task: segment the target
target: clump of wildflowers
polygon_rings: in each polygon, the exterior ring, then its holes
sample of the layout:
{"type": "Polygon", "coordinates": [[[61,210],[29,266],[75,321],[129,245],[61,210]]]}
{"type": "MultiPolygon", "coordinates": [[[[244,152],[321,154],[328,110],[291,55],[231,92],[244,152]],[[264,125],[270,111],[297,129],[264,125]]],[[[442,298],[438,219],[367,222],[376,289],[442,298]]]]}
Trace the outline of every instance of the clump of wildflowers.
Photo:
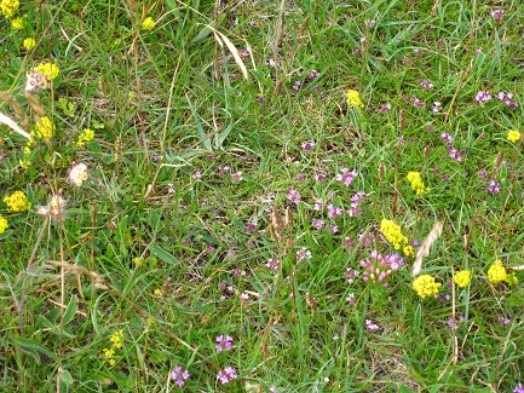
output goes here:
{"type": "Polygon", "coordinates": [[[228,335],[221,335],[216,337],[215,341],[218,343],[215,348],[217,352],[223,352],[221,351],[232,349],[234,346],[232,337],[228,335]]]}
{"type": "Polygon", "coordinates": [[[2,0],[0,3],[0,13],[4,15],[5,18],[10,19],[18,9],[20,4],[18,0],[2,0]]]}
{"type": "Polygon", "coordinates": [[[51,81],[57,78],[60,72],[60,70],[57,64],[55,63],[48,62],[44,63],[41,63],[37,65],[37,66],[33,68],[33,71],[39,73],[43,75],[47,78],[47,80],[51,81]]]}
{"type": "Polygon", "coordinates": [[[36,44],[36,42],[34,38],[25,38],[23,42],[23,48],[28,51],[29,51],[35,48],[36,44]]]}
{"type": "Polygon", "coordinates": [[[417,195],[421,195],[424,193],[425,189],[425,185],[421,178],[420,172],[409,172],[406,178],[410,182],[411,186],[411,188],[415,191],[417,195]]]}
{"type": "Polygon", "coordinates": [[[492,98],[489,92],[483,91],[479,91],[475,97],[475,100],[479,103],[484,103],[490,101],[492,98]]]}
{"type": "Polygon", "coordinates": [[[87,143],[93,140],[94,140],[95,134],[94,130],[88,128],[84,128],[83,130],[78,136],[76,144],[78,147],[83,146],[87,143]]]}
{"type": "Polygon", "coordinates": [[[360,93],[356,90],[349,90],[346,94],[346,101],[349,108],[363,108],[363,104],[360,97],[360,93]]]}
{"type": "Polygon", "coordinates": [[[507,134],[507,140],[513,143],[514,143],[518,142],[521,138],[522,137],[520,132],[516,130],[509,130],[507,134]]]}
{"type": "Polygon", "coordinates": [[[45,216],[49,216],[53,220],[62,220],[64,216],[64,210],[69,201],[63,199],[61,195],[54,195],[51,199],[47,206],[42,206],[37,209],[37,214],[45,216]]]}
{"type": "Polygon", "coordinates": [[[363,274],[363,280],[366,282],[370,282],[375,284],[380,283],[385,288],[389,286],[388,277],[395,271],[397,271],[400,267],[404,265],[404,260],[396,253],[390,254],[383,256],[375,250],[373,250],[369,259],[362,260],[360,264],[365,270],[363,274]]]}
{"type": "Polygon", "coordinates": [[[238,377],[235,368],[231,367],[227,367],[223,370],[219,371],[217,378],[219,380],[221,384],[226,384],[230,382],[238,377]]]}
{"type": "Polygon", "coordinates": [[[124,333],[123,329],[120,329],[112,334],[110,338],[111,346],[103,349],[103,356],[108,362],[110,366],[114,366],[116,364],[116,360],[114,358],[116,351],[114,351],[123,348],[123,343],[124,333]]]}
{"type": "Polygon", "coordinates": [[[8,222],[1,214],[0,216],[0,234],[3,234],[8,227],[8,222]]]}
{"type": "Polygon", "coordinates": [[[34,136],[38,139],[49,139],[53,137],[54,133],[55,127],[52,121],[46,116],[42,116],[44,117],[39,118],[36,123],[33,132],[34,136]]]}
{"type": "Polygon", "coordinates": [[[471,280],[471,272],[468,270],[462,270],[455,274],[453,278],[454,283],[457,284],[460,288],[464,288],[468,286],[471,280]]]}
{"type": "Polygon", "coordinates": [[[23,212],[29,210],[31,205],[23,191],[17,191],[3,198],[3,200],[7,207],[10,212],[16,212],[14,213],[23,212]]]}
{"type": "Polygon", "coordinates": [[[190,378],[190,374],[187,370],[183,370],[181,366],[177,366],[172,370],[170,375],[171,379],[175,381],[175,384],[179,387],[183,387],[184,383],[185,385],[185,380],[189,379],[190,378]]]}
{"type": "Polygon", "coordinates": [[[21,18],[16,18],[11,21],[11,28],[14,30],[20,30],[24,28],[24,20],[21,18]]]}
{"type": "Polygon", "coordinates": [[[148,18],[144,19],[141,25],[141,28],[144,30],[150,31],[151,30],[155,27],[156,23],[152,17],[146,17],[148,18]]]}
{"type": "Polygon", "coordinates": [[[336,175],[336,180],[341,181],[345,184],[346,187],[348,187],[358,175],[358,173],[354,170],[351,171],[347,168],[341,168],[341,173],[336,175]]]}
{"type": "Polygon", "coordinates": [[[412,283],[412,287],[417,293],[419,297],[423,299],[437,295],[442,284],[436,282],[434,277],[427,275],[421,275],[416,278],[412,283]]]}
{"type": "Polygon", "coordinates": [[[391,220],[383,219],[381,222],[380,231],[384,236],[388,242],[392,244],[395,249],[398,250],[404,245],[407,245],[408,239],[402,232],[401,228],[391,220]]]}
{"type": "Polygon", "coordinates": [[[68,178],[69,182],[78,187],[82,186],[83,183],[87,180],[88,176],[88,170],[86,165],[82,163],[79,163],[75,165],[70,169],[68,178]]]}
{"type": "Polygon", "coordinates": [[[500,259],[497,259],[491,266],[488,271],[488,280],[492,283],[499,283],[507,280],[508,275],[507,272],[500,259]]]}

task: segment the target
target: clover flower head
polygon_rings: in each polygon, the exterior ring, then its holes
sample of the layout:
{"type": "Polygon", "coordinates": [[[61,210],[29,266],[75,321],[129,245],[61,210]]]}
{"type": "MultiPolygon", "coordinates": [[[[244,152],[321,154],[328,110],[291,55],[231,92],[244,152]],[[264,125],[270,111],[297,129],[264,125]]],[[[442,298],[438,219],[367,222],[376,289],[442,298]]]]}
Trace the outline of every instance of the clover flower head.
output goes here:
{"type": "Polygon", "coordinates": [[[151,30],[155,27],[156,23],[152,17],[146,17],[148,18],[144,19],[141,25],[141,28],[144,30],[150,31],[151,30]]]}
{"type": "Polygon", "coordinates": [[[513,143],[514,143],[518,142],[521,138],[522,137],[520,132],[516,130],[509,130],[507,134],[507,140],[513,143]]]}
{"type": "Polygon", "coordinates": [[[416,278],[412,283],[412,287],[417,293],[419,297],[423,299],[437,295],[442,284],[436,282],[434,277],[427,275],[421,275],[416,278]]]}
{"type": "Polygon", "coordinates": [[[360,93],[356,90],[351,90],[350,88],[346,94],[346,101],[349,108],[359,108],[359,109],[364,107],[364,105],[362,102],[360,97],[360,93]]]}
{"type": "Polygon", "coordinates": [[[40,206],[37,210],[37,214],[45,216],[49,216],[52,220],[57,221],[63,220],[64,216],[64,211],[69,201],[64,199],[61,195],[54,195],[51,199],[47,206],[40,206]]]}
{"type": "Polygon", "coordinates": [[[492,283],[499,283],[505,281],[506,281],[508,275],[507,272],[500,259],[497,259],[491,266],[488,271],[488,280],[492,283]]]}
{"type": "Polygon", "coordinates": [[[15,192],[3,198],[4,203],[7,205],[8,211],[17,213],[26,211],[30,209],[31,205],[23,191],[15,191],[15,192]]]}
{"type": "Polygon", "coordinates": [[[460,271],[454,275],[453,279],[454,283],[458,285],[460,288],[464,288],[468,286],[471,280],[471,272],[468,270],[462,270],[460,271]]]}
{"type": "Polygon", "coordinates": [[[0,216],[0,234],[3,234],[8,227],[8,222],[1,214],[0,216]]]}
{"type": "Polygon", "coordinates": [[[86,165],[82,163],[77,163],[79,164],[76,164],[70,169],[68,178],[69,182],[77,187],[80,187],[88,178],[88,169],[86,165]]]}
{"type": "Polygon", "coordinates": [[[425,189],[425,185],[421,178],[420,172],[409,172],[407,176],[407,180],[411,183],[411,188],[415,191],[417,195],[421,195],[424,193],[425,189]]]}
{"type": "Polygon", "coordinates": [[[219,371],[217,378],[220,382],[222,384],[226,384],[237,378],[237,374],[235,368],[228,366],[230,367],[227,367],[223,370],[219,371]]]}
{"type": "Polygon", "coordinates": [[[18,0],[2,0],[0,3],[0,14],[3,14],[5,18],[10,19],[18,9],[20,4],[18,0]]]}

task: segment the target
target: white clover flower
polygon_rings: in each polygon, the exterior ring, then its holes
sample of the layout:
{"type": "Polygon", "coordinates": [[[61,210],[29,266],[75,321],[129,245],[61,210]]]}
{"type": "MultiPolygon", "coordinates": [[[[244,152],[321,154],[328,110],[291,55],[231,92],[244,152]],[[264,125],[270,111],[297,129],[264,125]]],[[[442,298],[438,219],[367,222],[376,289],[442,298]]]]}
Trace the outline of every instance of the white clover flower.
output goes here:
{"type": "Polygon", "coordinates": [[[47,206],[40,206],[37,210],[37,214],[50,217],[54,220],[62,220],[64,216],[64,210],[67,204],[68,204],[68,200],[63,199],[61,195],[54,195],[51,199],[47,206]]]}
{"type": "Polygon", "coordinates": [[[86,165],[82,163],[80,163],[75,165],[70,169],[68,178],[69,182],[73,184],[78,187],[82,186],[83,183],[87,180],[88,176],[88,169],[86,165]]]}

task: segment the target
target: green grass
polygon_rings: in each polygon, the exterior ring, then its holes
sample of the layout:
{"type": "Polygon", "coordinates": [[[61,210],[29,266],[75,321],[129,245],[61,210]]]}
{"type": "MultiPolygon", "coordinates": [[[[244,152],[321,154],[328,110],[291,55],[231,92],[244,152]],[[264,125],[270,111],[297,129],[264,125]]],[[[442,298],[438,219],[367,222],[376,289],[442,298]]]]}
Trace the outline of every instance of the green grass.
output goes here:
{"type": "Polygon", "coordinates": [[[212,1],[142,1],[134,11],[134,0],[40,2],[24,0],[15,16],[25,15],[25,29],[12,31],[9,20],[0,20],[0,46],[2,71],[0,109],[30,131],[41,109],[57,126],[51,144],[37,141],[30,154],[31,166],[24,170],[17,164],[24,156],[25,139],[1,125],[0,197],[23,189],[32,205],[28,212],[12,213],[2,201],[0,211],[10,226],[0,237],[0,392],[269,392],[272,385],[280,392],[511,392],[524,378],[524,274],[516,270],[520,284],[490,283],[486,272],[497,258],[508,268],[524,265],[523,140],[513,144],[506,139],[509,129],[523,130],[521,22],[524,8],[517,0],[498,5],[476,2],[445,1],[433,10],[434,1],[286,1],[281,49],[275,69],[266,63],[273,58],[280,1],[224,1],[216,22],[212,1]],[[397,222],[409,240],[422,242],[437,219],[445,228],[423,265],[423,273],[435,276],[450,300],[420,299],[411,287],[411,258],[406,256],[406,265],[391,275],[389,289],[364,282],[360,263],[375,249],[384,255],[395,251],[378,231],[383,217],[397,222]],[[43,61],[56,61],[61,71],[52,88],[35,94],[37,105],[24,95],[25,73],[43,61]],[[352,194],[366,192],[361,215],[331,218],[313,208],[317,198],[348,210],[352,194]],[[63,220],[51,220],[35,213],[58,193],[68,201],[63,220]],[[250,79],[246,81],[228,46],[219,47],[211,26],[229,38],[239,52],[249,45],[250,55],[242,58],[250,79]],[[69,167],[81,161],[89,167],[89,178],[80,189],[67,182],[69,167]],[[283,217],[287,206],[294,222],[280,231],[283,241],[271,236],[272,208],[283,217]],[[446,287],[457,270],[471,269],[473,282],[465,289],[446,287]],[[405,179],[409,171],[419,171],[428,190],[418,197],[405,179]],[[348,89],[359,89],[364,106],[361,110],[348,108],[344,98],[348,89]],[[103,356],[113,334],[123,329],[123,344],[109,360],[103,356]],[[457,150],[464,150],[461,163],[451,159],[440,134],[449,133],[457,150]],[[178,365],[192,374],[181,390],[168,374],[178,365]],[[239,378],[223,386],[217,380],[217,373],[229,365],[235,368],[239,378]],[[359,172],[349,188],[335,178],[343,167],[359,172]],[[232,335],[235,349],[217,353],[215,337],[232,335]],[[74,144],[84,128],[95,129],[96,139],[79,148],[74,144]],[[338,233],[312,227],[312,217],[338,226],[338,233]],[[511,109],[495,95],[510,91],[519,108],[511,109]],[[139,29],[146,14],[158,22],[152,32],[139,29]],[[38,46],[29,53],[20,48],[26,37],[35,37],[38,46]],[[291,188],[303,195],[297,207],[286,199],[291,188]],[[313,258],[299,263],[295,253],[306,246],[313,258]],[[481,106],[474,98],[483,89],[494,98],[481,106]],[[347,267],[362,273],[351,284],[346,281],[347,267]],[[505,10],[504,20],[496,21],[489,12],[499,7],[505,10]],[[501,185],[500,193],[487,192],[490,178],[501,185]],[[264,266],[272,258],[282,261],[277,272],[264,266]],[[58,99],[66,98],[75,110],[64,111],[58,99]],[[379,324],[378,332],[366,330],[366,319],[379,324]],[[451,331],[446,321],[454,315],[459,328],[451,331]],[[316,142],[311,152],[300,148],[305,141],[316,142]],[[414,107],[413,95],[424,101],[424,109],[414,107]],[[439,114],[430,110],[435,100],[443,104],[439,114]],[[431,81],[433,89],[421,88],[421,81],[431,81]],[[388,102],[392,109],[382,114],[379,109],[388,102]],[[309,80],[312,69],[321,75],[309,80]],[[313,179],[322,171],[325,181],[313,179]],[[354,305],[345,299],[353,293],[354,305]],[[246,226],[256,221],[254,232],[246,226]]]}

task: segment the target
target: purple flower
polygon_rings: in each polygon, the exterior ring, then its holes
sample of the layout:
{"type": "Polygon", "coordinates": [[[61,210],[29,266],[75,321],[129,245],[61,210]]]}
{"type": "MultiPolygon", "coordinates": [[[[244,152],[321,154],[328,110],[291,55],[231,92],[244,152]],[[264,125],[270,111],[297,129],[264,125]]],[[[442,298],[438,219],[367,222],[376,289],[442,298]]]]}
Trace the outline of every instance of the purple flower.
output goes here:
{"type": "Polygon", "coordinates": [[[301,200],[302,197],[300,193],[294,189],[292,188],[288,191],[287,199],[295,205],[299,205],[298,204],[301,200]]]}
{"type": "Polygon", "coordinates": [[[313,70],[308,74],[307,79],[312,80],[316,78],[320,75],[317,70],[313,70]]]}
{"type": "Polygon", "coordinates": [[[347,168],[342,168],[341,170],[341,174],[336,175],[336,180],[343,181],[346,187],[350,185],[358,174],[355,170],[349,171],[349,169],[347,168]]]}
{"type": "Polygon", "coordinates": [[[305,260],[310,260],[312,259],[312,255],[310,250],[307,248],[304,247],[302,248],[296,252],[296,258],[299,263],[305,260]]]}
{"type": "Polygon", "coordinates": [[[216,337],[215,341],[218,343],[215,348],[217,352],[221,352],[225,350],[228,350],[233,348],[233,339],[232,337],[228,335],[224,336],[225,335],[221,335],[216,337]]]}
{"type": "Polygon", "coordinates": [[[390,103],[385,103],[387,104],[382,105],[379,110],[379,113],[385,113],[392,109],[392,107],[390,103]]]}
{"type": "Polygon", "coordinates": [[[325,222],[323,220],[314,218],[312,220],[312,224],[315,228],[319,230],[323,228],[325,226],[325,222]]]}
{"type": "Polygon", "coordinates": [[[297,177],[296,177],[299,182],[303,182],[306,178],[306,175],[302,173],[297,174],[297,177]]]}
{"type": "Polygon", "coordinates": [[[187,370],[183,370],[181,366],[177,366],[171,373],[170,375],[171,379],[175,381],[176,385],[180,386],[181,387],[185,384],[185,380],[189,379],[190,378],[190,374],[187,370]]]}
{"type": "Polygon", "coordinates": [[[200,171],[197,171],[193,173],[192,178],[196,180],[200,180],[202,177],[202,176],[200,171]]]}
{"type": "Polygon", "coordinates": [[[513,393],[524,393],[524,387],[521,383],[517,383],[519,384],[514,388],[513,393]]]}
{"type": "Polygon", "coordinates": [[[379,329],[379,325],[368,319],[366,319],[365,324],[366,330],[369,332],[373,332],[378,330],[379,329]]]}
{"type": "Polygon", "coordinates": [[[231,367],[227,367],[223,370],[219,371],[217,378],[219,380],[221,384],[226,384],[237,378],[237,374],[235,368],[231,367]]]}
{"type": "Polygon", "coordinates": [[[480,103],[484,103],[490,101],[492,98],[490,94],[488,92],[484,91],[479,91],[475,97],[475,100],[480,103]]]}
{"type": "Polygon", "coordinates": [[[346,298],[346,299],[352,306],[356,306],[358,302],[355,295],[352,293],[350,293],[346,298]]]}
{"type": "Polygon", "coordinates": [[[374,27],[375,23],[375,20],[373,19],[366,19],[364,22],[365,25],[370,28],[374,27]]]}
{"type": "Polygon", "coordinates": [[[423,81],[421,82],[420,83],[421,87],[425,88],[426,89],[432,89],[434,86],[431,82],[427,81],[423,81]]]}
{"type": "Polygon", "coordinates": [[[350,267],[349,266],[346,270],[346,279],[347,283],[351,284],[353,283],[355,278],[358,277],[359,273],[359,271],[350,267]]]}
{"type": "Polygon", "coordinates": [[[251,222],[246,224],[246,230],[250,232],[255,231],[257,227],[258,223],[257,220],[255,220],[251,222]]]}
{"type": "Polygon", "coordinates": [[[317,181],[321,181],[325,180],[326,176],[325,173],[321,172],[316,173],[314,179],[317,181]]]}
{"type": "Polygon", "coordinates": [[[272,259],[274,258],[270,259],[269,259],[267,263],[264,265],[268,268],[276,271],[277,270],[278,270],[280,266],[280,261],[277,259],[272,259]]]}
{"type": "Polygon", "coordinates": [[[440,111],[442,108],[442,104],[439,102],[434,102],[432,107],[432,111],[435,113],[441,112],[440,111]]]}
{"type": "Polygon", "coordinates": [[[490,180],[488,188],[488,191],[491,193],[499,193],[501,190],[501,185],[493,180],[490,180]]]}
{"type": "Polygon", "coordinates": [[[497,20],[501,20],[504,18],[505,12],[503,9],[495,9],[490,12],[490,14],[493,18],[497,20]]]}
{"type": "Polygon", "coordinates": [[[243,180],[242,173],[243,172],[239,171],[238,172],[231,174],[231,178],[233,182],[237,182],[237,183],[242,181],[243,180]]]}
{"type": "Polygon", "coordinates": [[[503,317],[499,317],[498,319],[498,323],[503,326],[507,325],[512,322],[511,321],[509,318],[503,317]]]}
{"type": "Polygon", "coordinates": [[[512,100],[513,94],[508,92],[509,93],[504,92],[500,92],[499,94],[498,92],[497,98],[502,101],[505,102],[506,105],[512,109],[514,109],[518,108],[518,103],[513,101],[512,100]]]}
{"type": "Polygon", "coordinates": [[[370,258],[361,261],[360,266],[365,269],[363,275],[363,280],[375,284],[381,283],[383,287],[389,287],[388,278],[393,272],[398,270],[402,266],[404,265],[404,260],[396,253],[390,254],[383,256],[375,250],[372,250],[370,258]]]}
{"type": "Polygon", "coordinates": [[[300,80],[296,80],[298,81],[295,81],[292,88],[297,91],[302,87],[302,82],[300,80]]]}
{"type": "Polygon", "coordinates": [[[448,133],[442,133],[440,137],[445,143],[449,144],[453,143],[453,137],[448,133]]]}
{"type": "Polygon", "coordinates": [[[458,329],[458,325],[454,318],[451,317],[447,319],[446,322],[447,325],[450,330],[455,331],[458,329]]]}
{"type": "Polygon", "coordinates": [[[327,206],[328,212],[328,217],[331,218],[333,218],[342,215],[343,211],[343,209],[335,206],[331,204],[327,206]]]}
{"type": "Polygon", "coordinates": [[[339,232],[339,229],[337,225],[332,224],[328,224],[328,230],[332,233],[334,234],[339,232]]]}
{"type": "Polygon", "coordinates": [[[346,236],[344,239],[344,248],[347,250],[353,247],[354,243],[352,239],[350,237],[346,236]]]}
{"type": "Polygon", "coordinates": [[[316,145],[314,141],[306,141],[308,142],[304,142],[301,146],[304,151],[311,151],[315,146],[316,145]]]}
{"type": "Polygon", "coordinates": [[[483,170],[478,173],[479,178],[483,179],[487,179],[488,177],[487,171],[485,170],[483,170]]]}
{"type": "Polygon", "coordinates": [[[241,57],[245,58],[249,57],[250,53],[248,49],[246,48],[245,48],[240,51],[240,53],[241,57]]]}
{"type": "Polygon", "coordinates": [[[453,159],[458,162],[460,162],[464,159],[463,158],[462,156],[463,152],[461,149],[460,151],[456,149],[456,148],[452,146],[448,146],[449,157],[453,159]]]}
{"type": "Polygon", "coordinates": [[[257,101],[259,104],[263,104],[265,102],[265,98],[261,96],[260,95],[257,99],[257,101]]]}
{"type": "Polygon", "coordinates": [[[414,106],[418,108],[419,109],[423,109],[424,107],[424,102],[417,97],[415,96],[413,96],[412,99],[414,106]]]}
{"type": "Polygon", "coordinates": [[[323,201],[319,199],[320,200],[316,200],[314,205],[313,210],[317,211],[321,211],[323,209],[324,203],[323,201]]]}

